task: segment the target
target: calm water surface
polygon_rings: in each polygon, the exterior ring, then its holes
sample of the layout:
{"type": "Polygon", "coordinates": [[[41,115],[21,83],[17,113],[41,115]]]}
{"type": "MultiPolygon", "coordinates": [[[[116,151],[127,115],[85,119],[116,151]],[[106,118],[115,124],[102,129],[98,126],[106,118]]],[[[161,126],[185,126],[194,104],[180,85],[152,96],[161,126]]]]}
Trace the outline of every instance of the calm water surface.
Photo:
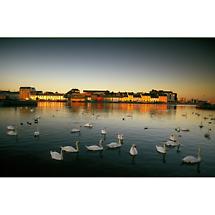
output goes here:
{"type": "Polygon", "coordinates": [[[179,106],[132,104],[93,104],[75,103],[69,106],[64,103],[52,103],[40,102],[37,107],[33,109],[25,107],[20,108],[0,108],[0,155],[1,167],[0,176],[215,176],[215,120],[211,120],[215,115],[215,111],[198,110],[193,106],[179,106]],[[174,148],[169,149],[165,157],[158,153],[155,148],[156,144],[161,144],[161,142],[167,140],[170,134],[175,133],[180,134],[175,131],[176,127],[188,128],[191,132],[180,132],[181,135],[180,140],[182,144],[179,152],[174,148]],[[80,151],[78,154],[70,153],[64,153],[64,160],[60,161],[52,160],[50,156],[50,150],[56,151],[60,152],[60,146],[73,145],[73,147],[76,140],[80,140],[80,151]],[[104,143],[105,148],[103,152],[87,152],[85,145],[97,144],[102,137],[100,133],[102,128],[106,128],[107,134],[104,143]],[[181,159],[187,155],[196,155],[199,145],[201,148],[201,153],[202,161],[200,165],[181,165],[181,159]],[[124,134],[124,141],[123,145],[120,149],[108,150],[105,145],[116,140],[117,132],[124,134]],[[6,132],[6,126],[13,124],[17,125],[18,136],[8,136],[6,132]],[[89,122],[95,126],[91,129],[82,127],[80,135],[76,133],[70,133],[72,128],[77,128],[89,122]],[[138,154],[133,160],[128,152],[132,144],[137,144],[138,154]],[[39,138],[35,138],[33,134],[37,126],[34,122],[34,117],[41,116],[38,125],[40,133],[39,138]],[[205,138],[204,135],[208,130],[211,127],[210,135],[210,139],[205,138]],[[200,130],[199,125],[202,120],[204,127],[200,130]],[[26,124],[27,121],[32,122],[31,126],[26,124]],[[19,125],[22,121],[25,125],[19,125]],[[199,112],[200,116],[194,114],[199,112]],[[149,127],[145,131],[144,127],[149,127]]]}

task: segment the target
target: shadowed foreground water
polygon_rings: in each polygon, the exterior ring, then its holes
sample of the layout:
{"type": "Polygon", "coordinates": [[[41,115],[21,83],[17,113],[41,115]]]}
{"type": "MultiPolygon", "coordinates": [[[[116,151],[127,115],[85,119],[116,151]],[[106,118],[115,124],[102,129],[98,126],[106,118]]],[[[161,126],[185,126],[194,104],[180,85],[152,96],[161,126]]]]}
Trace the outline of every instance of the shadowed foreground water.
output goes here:
{"type": "Polygon", "coordinates": [[[215,111],[198,110],[193,106],[179,106],[132,104],[95,104],[75,103],[71,105],[67,105],[64,103],[41,103],[35,108],[0,108],[0,160],[1,164],[0,176],[215,176],[215,120],[211,119],[215,117],[215,111]],[[176,147],[169,149],[165,157],[156,151],[155,145],[167,140],[171,133],[181,134],[180,140],[182,145],[178,151],[176,147]],[[50,151],[51,150],[60,152],[60,146],[75,145],[76,140],[80,140],[80,152],[77,154],[64,152],[62,161],[51,160],[50,151]],[[200,165],[182,165],[181,160],[186,155],[196,155],[199,145],[201,148],[201,153],[202,161],[200,165]],[[90,152],[86,150],[85,145],[97,144],[102,137],[100,130],[106,128],[107,134],[104,140],[104,151],[100,152],[90,152]],[[106,148],[105,145],[116,140],[117,132],[124,134],[124,142],[121,148],[112,150],[106,148]],[[17,125],[18,136],[8,136],[6,127],[13,124],[17,125]],[[138,155],[133,159],[128,153],[132,143],[137,145],[138,155]],[[39,139],[34,137],[33,133],[36,129],[37,124],[34,123],[34,118],[40,116],[38,126],[40,133],[39,139]],[[188,132],[175,132],[175,127],[187,128],[191,130],[188,132]],[[80,134],[70,132],[72,128],[77,128],[82,125],[80,134]],[[84,124],[90,122],[95,126],[91,129],[83,127],[84,124]],[[204,135],[211,127],[210,138],[205,138],[204,135]],[[201,120],[204,126],[203,129],[199,127],[201,120]],[[27,121],[32,123],[32,125],[27,125],[27,121]]]}

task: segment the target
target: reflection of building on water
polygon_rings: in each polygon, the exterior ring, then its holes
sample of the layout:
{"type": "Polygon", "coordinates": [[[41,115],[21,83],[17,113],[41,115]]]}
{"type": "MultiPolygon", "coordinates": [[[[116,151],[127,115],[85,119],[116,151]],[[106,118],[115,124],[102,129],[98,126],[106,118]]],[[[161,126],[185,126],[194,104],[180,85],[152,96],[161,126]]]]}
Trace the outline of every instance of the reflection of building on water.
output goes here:
{"type": "Polygon", "coordinates": [[[38,103],[37,107],[42,108],[61,108],[65,106],[65,103],[63,102],[51,102],[42,101],[38,102],[38,103]]]}
{"type": "Polygon", "coordinates": [[[140,112],[144,113],[149,112],[152,114],[169,114],[173,112],[170,110],[175,110],[175,107],[177,106],[170,106],[166,104],[144,104],[138,105],[140,104],[126,103],[85,103],[75,102],[71,102],[70,105],[73,110],[73,111],[82,109],[85,112],[94,112],[95,110],[98,112],[108,112],[116,111],[116,110],[120,112],[124,112],[124,114],[131,114],[135,112],[140,112]]]}

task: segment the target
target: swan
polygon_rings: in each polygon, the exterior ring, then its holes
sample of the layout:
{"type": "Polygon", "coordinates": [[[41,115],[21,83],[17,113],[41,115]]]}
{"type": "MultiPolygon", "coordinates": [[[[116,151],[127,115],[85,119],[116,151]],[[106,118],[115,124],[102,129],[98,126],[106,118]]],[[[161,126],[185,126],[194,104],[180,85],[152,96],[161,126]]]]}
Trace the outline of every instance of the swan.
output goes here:
{"type": "MultiPolygon", "coordinates": [[[[71,131],[71,133],[75,133],[80,132],[80,128],[73,128],[71,131]]],[[[81,126],[80,125],[80,127],[81,127],[81,126]]]]}
{"type": "Polygon", "coordinates": [[[34,131],[34,137],[38,137],[40,134],[39,130],[37,129],[38,130],[34,131]]]}
{"type": "Polygon", "coordinates": [[[107,145],[108,148],[118,148],[122,146],[121,141],[122,140],[118,139],[118,143],[116,142],[112,142],[108,144],[107,145]]]}
{"type": "Polygon", "coordinates": [[[17,131],[15,130],[10,130],[6,133],[11,136],[16,136],[17,135],[17,131]]]}
{"type": "Polygon", "coordinates": [[[129,152],[131,156],[136,156],[138,153],[137,149],[135,144],[134,143],[131,147],[129,152]]]}
{"type": "Polygon", "coordinates": [[[187,128],[181,128],[181,131],[187,132],[191,131],[187,128]]]}
{"type": "Polygon", "coordinates": [[[87,123],[83,126],[85,127],[92,128],[94,126],[90,123],[87,123]]]}
{"type": "Polygon", "coordinates": [[[195,157],[191,155],[189,155],[183,158],[182,161],[183,163],[190,164],[200,163],[201,159],[200,154],[200,148],[199,146],[197,157],[195,157]]]}
{"type": "Polygon", "coordinates": [[[166,146],[164,143],[163,146],[160,146],[156,145],[156,148],[157,152],[164,154],[166,154],[166,146]]]}
{"type": "Polygon", "coordinates": [[[119,134],[119,132],[117,136],[118,140],[123,141],[124,139],[124,138],[123,134],[119,134]]]}
{"type": "Polygon", "coordinates": [[[14,125],[10,125],[6,127],[8,128],[6,129],[11,130],[15,130],[15,126],[14,125]]]}
{"type": "Polygon", "coordinates": [[[101,132],[102,135],[106,135],[107,133],[106,129],[102,129],[101,132]]]}
{"type": "Polygon", "coordinates": [[[210,138],[210,135],[209,130],[208,128],[208,132],[204,134],[205,139],[206,138],[210,138]]]}
{"type": "Polygon", "coordinates": [[[181,144],[177,139],[176,142],[168,140],[168,141],[165,142],[165,145],[169,147],[173,147],[178,146],[181,144]]]}
{"type": "Polygon", "coordinates": [[[63,151],[70,152],[74,153],[79,152],[79,143],[81,142],[77,141],[76,141],[75,145],[76,143],[76,148],[75,148],[72,146],[67,146],[61,147],[62,152],[63,151]]]}
{"type": "Polygon", "coordinates": [[[51,157],[52,159],[57,160],[63,160],[63,153],[62,148],[60,152],[61,153],[59,153],[55,151],[50,151],[51,157]]]}
{"type": "Polygon", "coordinates": [[[178,127],[174,129],[176,130],[174,131],[180,132],[181,128],[180,130],[180,127],[178,127]]]}
{"type": "Polygon", "coordinates": [[[103,149],[102,142],[103,142],[102,138],[99,142],[99,144],[98,145],[84,146],[90,151],[102,151],[103,149]]]}
{"type": "Polygon", "coordinates": [[[171,134],[169,138],[169,140],[172,140],[170,141],[176,142],[177,138],[175,134],[171,134]]]}

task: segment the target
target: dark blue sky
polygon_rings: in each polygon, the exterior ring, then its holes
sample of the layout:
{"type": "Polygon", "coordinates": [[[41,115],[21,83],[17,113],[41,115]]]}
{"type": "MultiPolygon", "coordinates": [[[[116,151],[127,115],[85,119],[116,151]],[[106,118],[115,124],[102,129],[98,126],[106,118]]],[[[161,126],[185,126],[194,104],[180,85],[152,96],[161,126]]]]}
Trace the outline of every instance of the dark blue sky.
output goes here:
{"type": "Polygon", "coordinates": [[[1,39],[0,41],[0,59],[1,89],[18,90],[19,86],[34,86],[39,90],[65,92],[72,88],[87,89],[107,89],[115,91],[148,91],[152,89],[159,89],[172,90],[178,93],[180,97],[190,97],[214,99],[215,85],[214,86],[215,74],[215,39],[157,39],[159,38],[143,39],[91,39],[68,39],[64,38],[50,39],[1,39]]]}

